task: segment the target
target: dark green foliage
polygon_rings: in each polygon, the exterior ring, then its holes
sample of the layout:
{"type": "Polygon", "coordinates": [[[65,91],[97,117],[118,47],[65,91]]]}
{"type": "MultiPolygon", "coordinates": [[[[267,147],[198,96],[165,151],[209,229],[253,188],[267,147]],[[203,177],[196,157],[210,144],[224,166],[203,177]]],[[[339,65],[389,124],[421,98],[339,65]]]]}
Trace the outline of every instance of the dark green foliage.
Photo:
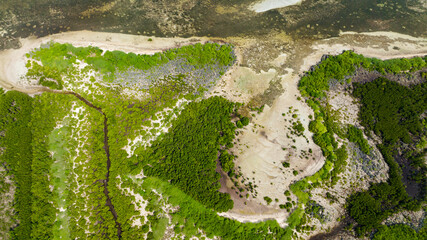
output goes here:
{"type": "Polygon", "coordinates": [[[339,178],[338,175],[344,171],[347,164],[347,160],[348,156],[346,145],[342,145],[341,147],[336,150],[335,151],[336,159],[334,162],[334,167],[332,171],[331,170],[332,180],[332,185],[334,185],[338,182],[339,178]]]}
{"type": "Polygon", "coordinates": [[[417,135],[421,133],[423,128],[421,121],[419,119],[420,114],[424,112],[427,108],[427,83],[425,82],[410,88],[403,86],[384,78],[379,78],[374,81],[362,85],[354,83],[354,96],[360,98],[362,105],[360,113],[360,118],[363,124],[367,129],[373,131],[384,140],[384,143],[393,144],[400,140],[406,143],[411,143],[411,138],[410,134],[417,135]]]}
{"type": "Polygon", "coordinates": [[[249,118],[247,117],[242,117],[241,119],[236,122],[236,126],[239,128],[243,128],[243,127],[248,125],[249,123],[249,118]]]}
{"type": "Polygon", "coordinates": [[[398,225],[385,226],[385,225],[381,226],[378,228],[378,232],[374,235],[372,239],[375,240],[406,240],[419,240],[426,239],[427,235],[422,233],[423,232],[418,233],[413,229],[407,225],[401,224],[396,224],[398,225]]]}
{"type": "Polygon", "coordinates": [[[300,121],[296,121],[298,122],[293,122],[293,126],[292,126],[295,131],[297,136],[302,136],[304,131],[305,131],[305,129],[300,121]]]}
{"type": "Polygon", "coordinates": [[[282,166],[286,168],[290,167],[290,163],[285,161],[286,162],[282,162],[282,166]]]}
{"type": "Polygon", "coordinates": [[[220,163],[223,171],[227,173],[230,172],[234,169],[234,163],[233,161],[235,157],[227,152],[228,151],[221,151],[221,154],[219,158],[220,163]]]}
{"type": "Polygon", "coordinates": [[[272,201],[272,199],[270,197],[266,196],[263,198],[266,202],[268,206],[272,201]]]}
{"type": "Polygon", "coordinates": [[[247,117],[242,117],[240,120],[243,126],[247,126],[249,123],[249,118],[247,117]]]}
{"type": "Polygon", "coordinates": [[[357,144],[362,151],[363,152],[366,154],[369,154],[370,150],[370,148],[367,140],[364,138],[362,130],[359,129],[352,125],[351,124],[348,128],[347,135],[348,140],[357,144]]]}
{"type": "Polygon", "coordinates": [[[372,130],[382,138],[383,144],[378,146],[386,162],[389,166],[389,179],[387,183],[381,183],[372,185],[368,191],[355,194],[349,198],[349,213],[359,224],[356,230],[358,234],[362,234],[375,228],[378,228],[381,221],[393,213],[401,209],[415,209],[419,208],[420,204],[418,200],[410,198],[406,192],[402,179],[401,168],[394,159],[393,156],[397,155],[396,149],[400,146],[400,141],[414,144],[411,136],[418,136],[423,133],[423,126],[420,119],[420,115],[427,109],[426,98],[426,82],[409,88],[383,78],[379,78],[372,82],[363,85],[355,84],[354,95],[360,98],[362,105],[360,116],[362,123],[368,130],[372,130]]]}
{"type": "Polygon", "coordinates": [[[223,98],[217,97],[213,97],[208,99],[197,102],[192,102],[183,110],[181,114],[173,123],[171,130],[161,138],[152,143],[152,147],[148,149],[144,154],[145,157],[141,159],[144,166],[144,174],[151,176],[156,176],[165,180],[170,180],[170,183],[176,186],[205,205],[218,211],[225,211],[233,207],[233,203],[228,194],[218,192],[220,175],[215,171],[217,156],[221,146],[225,146],[233,141],[235,128],[231,121],[231,115],[234,110],[234,104],[229,102],[223,98]]]}
{"type": "Polygon", "coordinates": [[[357,67],[362,67],[368,70],[375,70],[385,74],[386,72],[391,73],[399,73],[402,71],[414,71],[422,69],[426,66],[426,58],[415,57],[410,59],[394,59],[383,61],[373,58],[366,58],[351,51],[345,51],[341,54],[336,56],[329,56],[316,66],[315,67],[314,71],[307,72],[305,76],[302,77],[299,83],[299,88],[301,92],[302,96],[309,96],[317,98],[325,97],[325,91],[329,90],[329,82],[332,78],[343,82],[345,76],[351,75],[355,71],[357,67]]]}
{"type": "MultiPolygon", "coordinates": [[[[354,95],[361,98],[362,106],[360,116],[363,125],[368,132],[372,130],[383,139],[383,145],[379,147],[389,167],[389,179],[388,183],[375,184],[366,192],[354,194],[348,201],[350,214],[359,224],[356,230],[358,234],[363,234],[367,231],[378,227],[380,222],[386,217],[402,208],[411,209],[417,209],[421,203],[409,199],[401,179],[401,169],[393,158],[396,153],[393,149],[395,144],[401,140],[407,143],[412,143],[412,136],[419,136],[423,131],[419,115],[426,110],[426,83],[417,85],[410,89],[381,78],[363,85],[354,83],[354,95]]],[[[404,71],[414,71],[422,69],[426,66],[426,58],[398,59],[383,61],[367,58],[350,51],[346,51],[337,56],[329,56],[316,66],[299,81],[299,89],[302,95],[308,98],[307,103],[315,111],[315,119],[310,124],[308,129],[314,133],[313,141],[321,147],[323,153],[327,158],[326,165],[317,173],[291,186],[292,191],[300,198],[307,198],[303,191],[307,179],[316,179],[314,175],[319,175],[322,180],[330,176],[333,185],[339,180],[338,175],[345,167],[347,155],[345,147],[337,148],[337,144],[334,138],[334,134],[348,138],[359,145],[363,152],[369,153],[369,146],[361,131],[351,125],[346,135],[339,126],[334,124],[333,115],[325,101],[326,92],[332,79],[343,83],[345,78],[353,73],[358,67],[362,67],[370,71],[375,70],[381,73],[400,73],[404,71]],[[330,174],[325,166],[333,166],[333,170],[330,174]]]]}
{"type": "Polygon", "coordinates": [[[418,183],[422,184],[425,186],[427,182],[425,182],[425,177],[427,173],[427,165],[425,162],[425,157],[427,154],[427,148],[424,149],[424,150],[417,154],[413,155],[409,157],[410,165],[412,168],[411,179],[418,183]]]}
{"type": "Polygon", "coordinates": [[[32,105],[32,98],[25,94],[14,91],[10,91],[5,94],[0,93],[0,133],[0,147],[4,148],[4,152],[0,157],[0,161],[14,177],[13,180],[16,184],[14,208],[17,213],[17,218],[20,224],[13,230],[12,234],[14,239],[31,239],[31,230],[32,232],[31,220],[32,192],[31,194],[32,178],[31,174],[32,162],[32,151],[31,146],[32,138],[31,129],[29,124],[31,119],[32,105]]]}
{"type": "Polygon", "coordinates": [[[376,200],[376,199],[366,192],[359,192],[351,197],[348,201],[350,202],[349,212],[352,217],[357,221],[360,226],[357,229],[357,233],[363,233],[379,226],[385,215],[381,208],[381,202],[376,200]]]}

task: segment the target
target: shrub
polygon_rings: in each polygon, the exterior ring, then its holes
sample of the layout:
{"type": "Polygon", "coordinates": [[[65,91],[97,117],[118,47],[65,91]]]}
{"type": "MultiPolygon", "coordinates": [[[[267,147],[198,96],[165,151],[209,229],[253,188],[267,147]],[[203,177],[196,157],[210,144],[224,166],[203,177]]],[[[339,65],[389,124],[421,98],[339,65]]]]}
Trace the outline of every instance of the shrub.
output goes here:
{"type": "Polygon", "coordinates": [[[272,199],[270,197],[266,196],[263,198],[267,203],[268,206],[272,201],[272,199]]]}

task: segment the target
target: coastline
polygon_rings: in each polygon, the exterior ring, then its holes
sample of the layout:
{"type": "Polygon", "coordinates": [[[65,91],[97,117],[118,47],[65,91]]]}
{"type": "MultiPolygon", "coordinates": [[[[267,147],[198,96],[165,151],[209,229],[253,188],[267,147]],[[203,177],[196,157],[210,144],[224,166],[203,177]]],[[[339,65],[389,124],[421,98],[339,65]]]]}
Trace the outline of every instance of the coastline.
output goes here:
{"type": "Polygon", "coordinates": [[[169,49],[197,43],[205,43],[211,39],[194,37],[190,38],[161,38],[145,36],[140,36],[117,33],[112,33],[85,31],[76,31],[51,35],[41,38],[29,37],[24,39],[20,39],[22,46],[18,49],[9,49],[0,52],[0,85],[7,90],[16,90],[30,94],[34,94],[39,93],[42,88],[38,86],[31,86],[21,81],[21,76],[25,75],[26,71],[25,65],[26,61],[25,54],[51,41],[62,43],[69,43],[77,47],[90,46],[96,46],[103,50],[107,50],[112,51],[117,50],[125,52],[131,52],[139,54],[146,54],[151,55],[169,49]]]}
{"type": "MultiPolygon", "coordinates": [[[[276,68],[286,64],[292,66],[288,74],[279,76],[282,84],[287,91],[277,98],[272,107],[266,107],[265,111],[253,120],[261,125],[266,126],[267,134],[274,136],[274,143],[270,143],[269,138],[263,141],[274,149],[281,151],[280,143],[286,143],[284,132],[276,132],[282,125],[277,119],[281,118],[281,113],[285,111],[284,107],[296,105],[299,93],[297,85],[302,74],[320,61],[322,56],[326,54],[339,54],[345,50],[352,50],[367,57],[375,57],[383,60],[387,59],[427,55],[427,39],[417,38],[405,35],[388,32],[361,33],[343,32],[340,37],[316,41],[308,46],[301,46],[302,50],[296,50],[296,59],[288,58],[279,59],[276,68]],[[382,45],[376,42],[378,38],[387,40],[395,45],[399,45],[399,49],[393,49],[392,44],[382,45]],[[362,40],[356,43],[349,41],[354,37],[360,37],[368,40],[375,44],[367,44],[362,40]]],[[[32,37],[21,39],[22,47],[18,49],[11,49],[0,52],[0,85],[7,90],[16,90],[30,94],[35,94],[45,91],[44,87],[33,85],[29,85],[20,78],[26,73],[25,64],[25,54],[44,43],[51,41],[62,43],[69,43],[75,46],[96,46],[104,50],[117,50],[142,54],[152,54],[168,49],[196,43],[203,43],[214,40],[206,37],[176,38],[161,38],[114,33],[83,31],[77,31],[52,35],[41,38],[32,37]]],[[[293,180],[298,180],[302,177],[313,175],[321,168],[324,162],[322,156],[315,162],[306,162],[299,166],[305,172],[297,178],[291,177],[284,180],[281,176],[271,181],[270,174],[276,170],[274,164],[268,161],[275,160],[266,152],[260,150],[265,147],[257,141],[259,136],[249,132],[253,129],[248,129],[247,138],[252,139],[248,144],[253,146],[246,150],[242,157],[259,155],[259,159],[253,159],[260,163],[265,163],[264,166],[268,166],[264,174],[257,174],[258,179],[266,183],[259,192],[266,195],[272,189],[268,182],[274,182],[275,187],[283,185],[287,189],[293,180]]],[[[238,76],[237,72],[241,66],[243,56],[242,49],[247,49],[252,46],[245,46],[245,41],[253,41],[253,39],[248,39],[237,41],[230,39],[220,39],[235,44],[236,48],[237,62],[218,83],[219,94],[237,102],[241,97],[238,90],[231,87],[238,76]],[[225,90],[223,94],[220,90],[225,90]]],[[[252,214],[244,208],[235,209],[219,215],[243,222],[257,222],[269,219],[276,219],[281,226],[286,226],[286,220],[289,214],[275,206],[275,210],[259,214],[252,214]]],[[[308,115],[312,112],[303,104],[298,102],[303,124],[309,125],[308,115]]],[[[250,174],[252,170],[250,165],[241,162],[242,168],[246,169],[245,174],[250,174]]],[[[254,204],[263,203],[262,199],[250,199],[254,204]]],[[[244,95],[246,102],[250,96],[244,95]]],[[[285,197],[276,196],[280,199],[285,197]]],[[[311,135],[307,131],[307,136],[311,135]]],[[[283,195],[282,191],[278,194],[283,195]]],[[[285,52],[281,54],[289,54],[285,52]]]]}
{"type": "MultiPolygon", "coordinates": [[[[30,37],[24,39],[20,39],[22,46],[18,49],[9,49],[0,52],[0,85],[7,90],[17,90],[32,94],[36,93],[41,89],[36,86],[27,86],[21,82],[20,76],[25,75],[25,54],[33,49],[40,47],[40,45],[53,41],[61,43],[69,43],[77,47],[86,46],[96,46],[104,50],[117,50],[125,52],[133,52],[139,54],[152,54],[169,49],[197,43],[204,43],[209,41],[218,40],[205,37],[177,38],[165,38],[126,34],[86,31],[75,31],[56,34],[40,38],[30,37]]],[[[316,41],[310,46],[313,51],[311,54],[301,57],[305,63],[299,69],[298,73],[305,71],[312,65],[316,64],[324,54],[338,54],[345,50],[354,50],[356,53],[371,57],[382,59],[409,57],[427,55],[427,39],[417,38],[411,36],[390,32],[372,32],[366,33],[342,32],[340,37],[316,41]],[[350,44],[334,44],[333,42],[347,36],[362,36],[387,38],[391,40],[408,41],[407,43],[397,50],[392,49],[374,48],[367,46],[354,46],[350,44]]],[[[238,49],[241,43],[239,40],[237,46],[238,49]]]]}

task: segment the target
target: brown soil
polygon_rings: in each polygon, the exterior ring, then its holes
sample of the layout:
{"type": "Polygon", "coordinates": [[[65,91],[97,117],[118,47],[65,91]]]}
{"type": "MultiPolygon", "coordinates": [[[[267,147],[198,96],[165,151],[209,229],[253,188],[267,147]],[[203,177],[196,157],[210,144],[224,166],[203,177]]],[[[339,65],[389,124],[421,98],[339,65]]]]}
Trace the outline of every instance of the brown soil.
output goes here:
{"type": "Polygon", "coordinates": [[[345,219],[338,225],[333,228],[330,232],[326,233],[321,233],[313,236],[308,239],[311,240],[331,240],[346,239],[348,240],[357,239],[351,235],[345,228],[348,224],[350,222],[346,219],[345,219]]]}

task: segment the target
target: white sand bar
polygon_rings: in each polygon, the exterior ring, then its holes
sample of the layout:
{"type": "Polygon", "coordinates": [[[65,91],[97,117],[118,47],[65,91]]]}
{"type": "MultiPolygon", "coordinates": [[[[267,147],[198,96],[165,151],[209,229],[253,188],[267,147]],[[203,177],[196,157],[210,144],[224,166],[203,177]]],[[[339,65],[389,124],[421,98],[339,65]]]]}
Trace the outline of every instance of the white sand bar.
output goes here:
{"type": "Polygon", "coordinates": [[[259,13],[274,9],[281,8],[289,6],[298,4],[302,2],[302,0],[264,0],[254,4],[249,7],[250,9],[258,13],[259,13]]]}

